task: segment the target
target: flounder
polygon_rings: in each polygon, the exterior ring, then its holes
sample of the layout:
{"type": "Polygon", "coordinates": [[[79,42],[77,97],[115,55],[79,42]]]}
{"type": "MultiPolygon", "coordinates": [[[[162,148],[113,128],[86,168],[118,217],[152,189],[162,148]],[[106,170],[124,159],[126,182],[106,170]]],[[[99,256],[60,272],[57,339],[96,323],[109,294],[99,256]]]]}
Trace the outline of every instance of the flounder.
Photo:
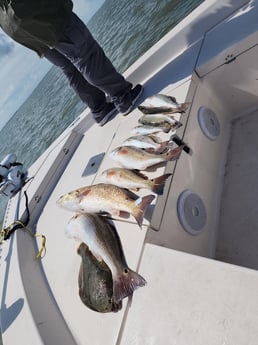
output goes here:
{"type": "Polygon", "coordinates": [[[79,247],[77,251],[81,257],[82,261],[80,267],[78,279],[79,293],[80,298],[83,303],[90,309],[100,313],[115,312],[119,311],[122,307],[122,301],[115,303],[113,300],[113,284],[112,275],[110,270],[104,261],[99,262],[92,254],[85,243],[82,242],[79,247]]]}
{"type": "Polygon", "coordinates": [[[133,294],[134,290],[146,284],[145,279],[137,273],[130,269],[127,264],[120,239],[115,227],[107,218],[96,214],[87,213],[85,214],[77,214],[69,221],[66,227],[66,234],[69,238],[73,238],[85,243],[97,260],[104,261],[109,268],[112,274],[113,284],[113,300],[117,305],[123,299],[133,294]]]}

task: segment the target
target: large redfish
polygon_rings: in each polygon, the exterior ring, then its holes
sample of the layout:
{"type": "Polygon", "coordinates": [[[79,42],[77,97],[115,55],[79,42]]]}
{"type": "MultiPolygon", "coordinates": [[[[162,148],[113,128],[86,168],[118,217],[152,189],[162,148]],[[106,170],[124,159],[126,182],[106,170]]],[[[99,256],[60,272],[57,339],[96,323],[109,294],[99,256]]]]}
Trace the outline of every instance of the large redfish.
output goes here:
{"type": "Polygon", "coordinates": [[[119,216],[120,211],[130,213],[136,220],[141,228],[144,214],[148,206],[153,200],[155,196],[151,194],[143,197],[139,197],[130,191],[111,184],[100,183],[98,184],[82,187],[66,194],[60,197],[57,204],[66,209],[79,213],[108,213],[114,216],[119,216]]]}
{"type": "Polygon", "coordinates": [[[110,154],[111,158],[115,160],[124,167],[128,169],[132,169],[143,170],[147,169],[147,168],[160,163],[178,159],[184,147],[184,145],[177,147],[168,151],[164,153],[158,154],[150,153],[138,148],[131,146],[125,146],[119,147],[113,150],[110,154]]]}
{"type": "Polygon", "coordinates": [[[66,230],[66,235],[71,238],[74,238],[85,243],[89,248],[92,253],[99,261],[103,260],[109,268],[112,274],[113,282],[113,300],[117,305],[124,298],[132,294],[136,288],[146,285],[145,279],[135,272],[130,269],[127,264],[120,239],[115,227],[106,220],[105,217],[95,214],[81,214],[73,216],[67,225],[66,230]]]}

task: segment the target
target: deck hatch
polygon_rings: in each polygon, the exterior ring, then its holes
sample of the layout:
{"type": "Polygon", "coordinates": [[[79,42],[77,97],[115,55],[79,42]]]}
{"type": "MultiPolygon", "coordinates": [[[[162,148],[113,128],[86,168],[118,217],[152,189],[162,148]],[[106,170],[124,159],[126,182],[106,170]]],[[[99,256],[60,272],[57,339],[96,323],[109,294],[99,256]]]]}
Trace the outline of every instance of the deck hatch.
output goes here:
{"type": "Polygon", "coordinates": [[[82,174],[82,177],[88,176],[94,174],[98,171],[99,167],[102,162],[103,159],[105,155],[104,151],[103,153],[101,153],[91,157],[88,162],[82,174]]]}
{"type": "Polygon", "coordinates": [[[204,135],[211,140],[215,141],[220,134],[220,125],[219,121],[215,112],[210,109],[206,107],[203,106],[199,108],[198,113],[198,119],[199,125],[204,135]]]}
{"type": "Polygon", "coordinates": [[[207,218],[205,206],[200,196],[190,190],[184,190],[179,196],[177,203],[177,212],[179,220],[184,230],[192,235],[198,235],[203,229],[206,223],[207,218]]]}

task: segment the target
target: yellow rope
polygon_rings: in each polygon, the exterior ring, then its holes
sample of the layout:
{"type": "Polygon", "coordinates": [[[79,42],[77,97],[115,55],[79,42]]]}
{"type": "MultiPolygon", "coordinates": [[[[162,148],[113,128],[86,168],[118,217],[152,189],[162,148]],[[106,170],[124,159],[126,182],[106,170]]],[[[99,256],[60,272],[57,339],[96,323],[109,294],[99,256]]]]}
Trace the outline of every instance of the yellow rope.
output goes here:
{"type": "Polygon", "coordinates": [[[36,256],[37,260],[38,258],[42,258],[45,254],[46,250],[46,236],[42,234],[35,234],[20,221],[19,220],[12,223],[12,224],[5,228],[1,230],[0,231],[0,245],[2,244],[4,239],[9,233],[14,225],[21,225],[21,229],[22,228],[28,232],[33,238],[41,237],[42,239],[41,247],[36,256]],[[44,253],[44,255],[41,254],[44,253]]]}

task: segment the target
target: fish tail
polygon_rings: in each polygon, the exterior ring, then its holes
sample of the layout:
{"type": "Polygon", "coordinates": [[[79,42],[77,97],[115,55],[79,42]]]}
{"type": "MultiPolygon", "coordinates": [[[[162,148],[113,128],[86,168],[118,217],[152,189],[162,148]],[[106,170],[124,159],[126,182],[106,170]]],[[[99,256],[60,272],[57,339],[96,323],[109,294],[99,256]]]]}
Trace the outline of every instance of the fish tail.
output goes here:
{"type": "Polygon", "coordinates": [[[169,139],[168,141],[162,142],[160,145],[159,149],[155,151],[154,149],[152,152],[160,153],[163,153],[168,150],[171,145],[171,141],[169,139]]]}
{"type": "Polygon", "coordinates": [[[133,271],[128,268],[125,268],[121,274],[117,276],[114,280],[113,287],[113,299],[115,303],[119,303],[122,299],[127,297],[133,294],[134,290],[145,285],[146,285],[146,280],[141,276],[137,273],[133,271]]]}
{"type": "Polygon", "coordinates": [[[183,124],[179,121],[175,120],[175,121],[172,126],[173,130],[174,128],[175,130],[180,128],[183,124]]]}
{"type": "Polygon", "coordinates": [[[173,174],[170,173],[168,173],[151,180],[152,189],[151,187],[152,192],[153,192],[159,195],[162,195],[163,193],[164,188],[166,180],[173,174]]]}
{"type": "Polygon", "coordinates": [[[174,149],[173,149],[167,153],[167,160],[171,161],[176,160],[178,159],[181,153],[184,148],[185,145],[180,145],[182,146],[179,146],[174,149]]]}
{"type": "Polygon", "coordinates": [[[144,214],[149,205],[153,200],[155,197],[154,195],[150,194],[151,195],[146,195],[148,196],[138,198],[135,202],[136,205],[135,210],[133,213],[133,215],[135,218],[139,226],[141,227],[142,225],[144,214]]]}
{"type": "Polygon", "coordinates": [[[178,111],[181,113],[183,113],[187,110],[191,103],[190,102],[187,102],[179,104],[178,111]]]}

